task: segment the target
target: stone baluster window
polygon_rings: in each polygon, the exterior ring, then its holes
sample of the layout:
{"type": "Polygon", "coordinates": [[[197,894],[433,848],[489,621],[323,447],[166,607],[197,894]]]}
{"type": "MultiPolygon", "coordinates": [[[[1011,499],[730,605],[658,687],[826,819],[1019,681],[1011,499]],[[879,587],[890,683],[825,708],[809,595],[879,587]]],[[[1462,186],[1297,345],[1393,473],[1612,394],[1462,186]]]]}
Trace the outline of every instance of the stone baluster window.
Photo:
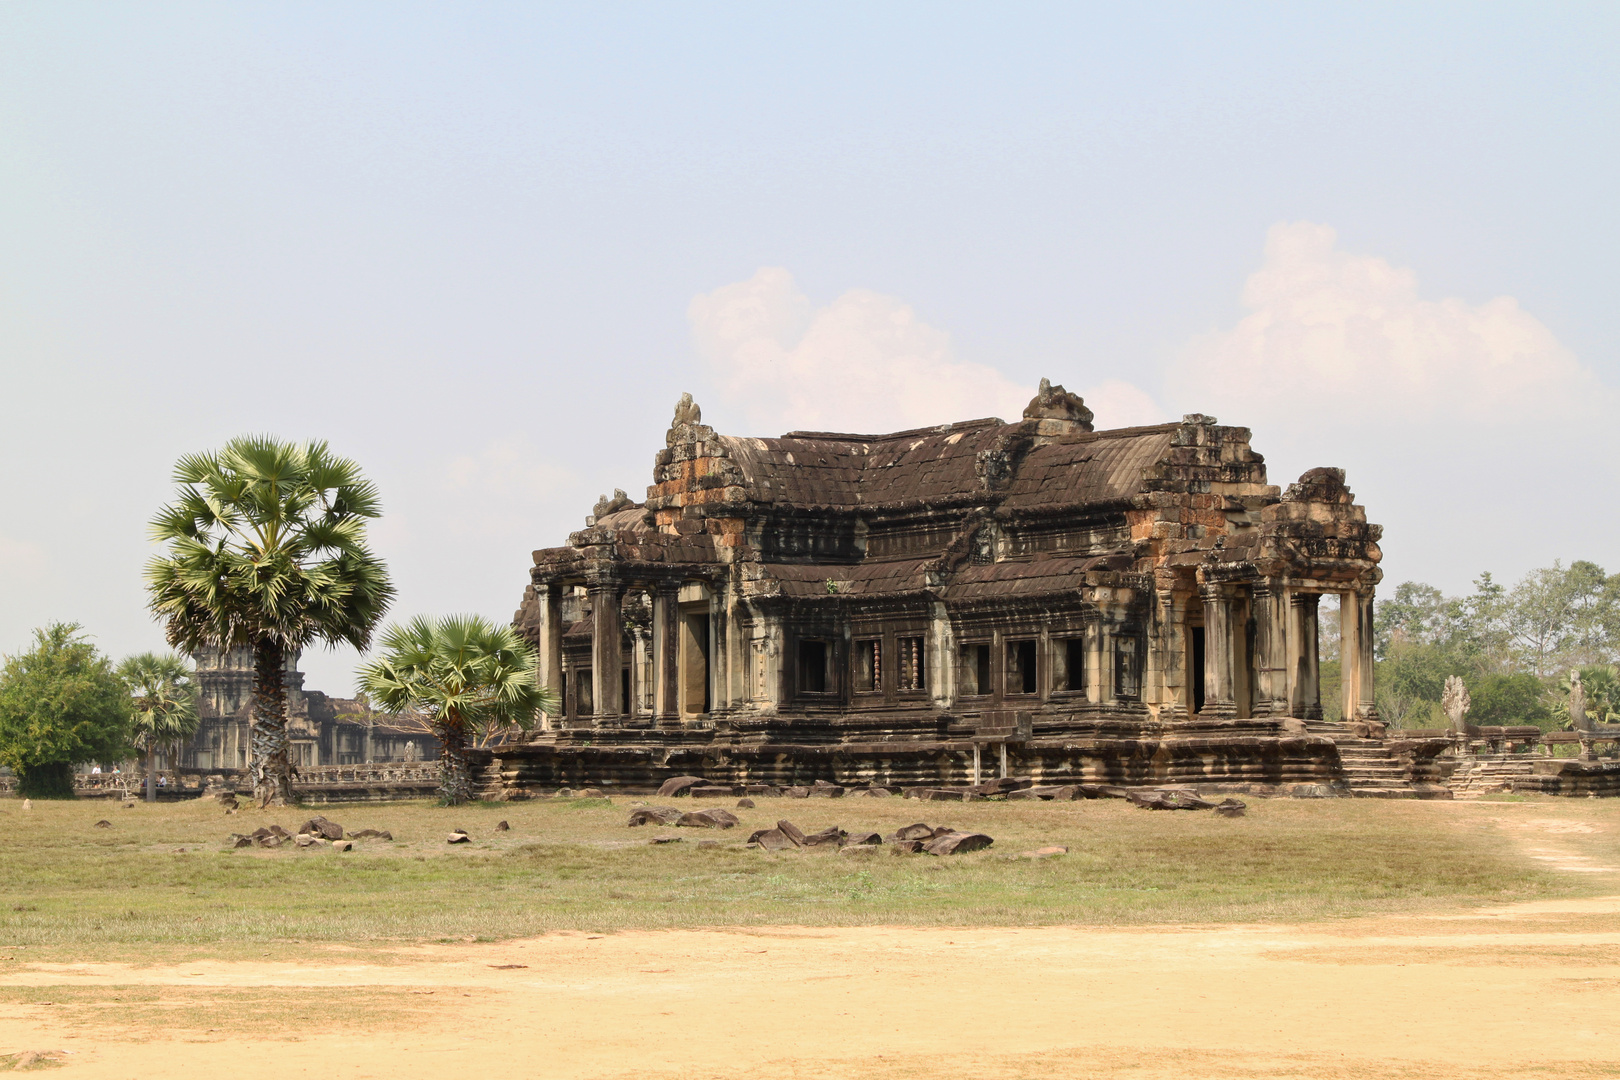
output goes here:
{"type": "Polygon", "coordinates": [[[875,640],[860,640],[855,643],[854,656],[855,663],[854,686],[856,692],[870,693],[881,689],[881,641],[875,640]]]}
{"type": "Polygon", "coordinates": [[[922,637],[903,637],[898,639],[899,665],[898,669],[899,677],[899,691],[921,691],[926,689],[924,643],[922,637]]]}

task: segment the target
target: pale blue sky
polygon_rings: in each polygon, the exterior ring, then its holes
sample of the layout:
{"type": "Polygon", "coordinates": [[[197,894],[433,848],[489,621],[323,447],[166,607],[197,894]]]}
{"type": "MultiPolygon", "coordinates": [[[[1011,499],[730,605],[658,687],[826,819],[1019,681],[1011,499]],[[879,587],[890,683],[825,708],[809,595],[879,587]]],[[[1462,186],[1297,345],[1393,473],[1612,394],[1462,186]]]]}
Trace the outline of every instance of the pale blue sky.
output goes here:
{"type": "MultiPolygon", "coordinates": [[[[643,491],[675,397],[690,389],[721,430],[772,435],[791,391],[852,428],[1004,399],[1046,375],[1116,406],[1114,422],[1199,409],[1251,427],[1280,484],[1315,464],[1339,464],[1386,534],[1386,572],[1459,590],[1482,569],[1510,579],[1553,558],[1592,558],[1618,570],[1611,405],[1620,370],[1615,263],[1620,20],[1614,5],[735,5],[81,5],[55,2],[0,5],[0,652],[49,619],[78,619],[114,654],[161,643],[141,604],[144,522],[169,493],[173,458],[249,430],[329,439],[378,479],[391,512],[376,536],[403,589],[398,615],[468,609],[508,617],[525,583],[529,549],[561,543],[604,489],[643,491]],[[785,372],[853,356],[877,366],[930,348],[931,375],[879,392],[785,372]],[[739,296],[780,299],[791,314],[742,342],[712,335],[739,296]],[[1351,352],[1320,360],[1291,328],[1330,307],[1351,352]]],[[[309,657],[310,685],[346,694],[353,655],[309,657]]]]}

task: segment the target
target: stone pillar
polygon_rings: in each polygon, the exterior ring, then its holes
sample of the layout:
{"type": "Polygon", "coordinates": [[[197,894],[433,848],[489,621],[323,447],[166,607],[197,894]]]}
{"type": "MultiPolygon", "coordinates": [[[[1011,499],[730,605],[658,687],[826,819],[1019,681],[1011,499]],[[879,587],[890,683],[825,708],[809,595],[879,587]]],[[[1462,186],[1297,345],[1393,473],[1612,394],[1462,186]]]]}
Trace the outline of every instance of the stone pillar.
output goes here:
{"type": "Polygon", "coordinates": [[[621,634],[620,604],[621,590],[619,583],[610,577],[589,583],[588,587],[593,609],[592,664],[592,679],[594,714],[599,719],[617,719],[623,711],[620,700],[623,662],[621,634]]]}
{"type": "Polygon", "coordinates": [[[934,706],[943,712],[954,707],[957,695],[956,660],[955,642],[946,605],[939,600],[930,604],[930,628],[925,641],[924,671],[926,686],[934,706]]]}
{"type": "Polygon", "coordinates": [[[1186,594],[1173,589],[1160,589],[1157,593],[1157,623],[1150,627],[1149,645],[1142,678],[1144,700],[1156,701],[1159,706],[1159,718],[1164,721],[1186,720],[1189,714],[1191,701],[1188,685],[1186,630],[1186,594]]]}
{"type": "Polygon", "coordinates": [[[562,586],[554,580],[538,587],[540,616],[537,682],[543,687],[549,688],[558,701],[558,715],[547,718],[544,724],[549,728],[551,722],[561,718],[561,704],[564,692],[564,680],[562,644],[564,629],[562,622],[562,586]]]}
{"type": "Polygon", "coordinates": [[[1256,637],[1254,655],[1254,716],[1281,717],[1291,714],[1289,667],[1289,639],[1287,623],[1288,603],[1284,589],[1277,583],[1261,581],[1252,587],[1253,612],[1256,623],[1256,637]]]}
{"type": "Polygon", "coordinates": [[[655,589],[653,619],[654,709],[657,720],[663,723],[678,724],[680,717],[679,684],[679,638],[680,622],[678,600],[679,582],[660,582],[655,589]]]}
{"type": "Polygon", "coordinates": [[[1291,711],[1294,717],[1302,719],[1321,719],[1317,612],[1319,601],[1319,594],[1294,592],[1290,597],[1291,627],[1290,635],[1295,666],[1292,690],[1291,711]]]}
{"type": "Polygon", "coordinates": [[[1345,720],[1377,722],[1378,716],[1375,697],[1373,619],[1373,600],[1371,594],[1353,593],[1341,594],[1341,660],[1343,716],[1345,720]]]}
{"type": "Polygon", "coordinates": [[[1233,671],[1232,598],[1230,586],[1206,585],[1202,591],[1204,610],[1204,670],[1205,698],[1201,715],[1230,719],[1235,714],[1235,683],[1233,671]]]}
{"type": "Polygon", "coordinates": [[[1111,664],[1112,657],[1105,653],[1102,619],[1086,622],[1084,628],[1085,650],[1087,655],[1086,696],[1088,703],[1101,704],[1105,699],[1106,690],[1111,676],[1105,673],[1105,668],[1111,664]]]}

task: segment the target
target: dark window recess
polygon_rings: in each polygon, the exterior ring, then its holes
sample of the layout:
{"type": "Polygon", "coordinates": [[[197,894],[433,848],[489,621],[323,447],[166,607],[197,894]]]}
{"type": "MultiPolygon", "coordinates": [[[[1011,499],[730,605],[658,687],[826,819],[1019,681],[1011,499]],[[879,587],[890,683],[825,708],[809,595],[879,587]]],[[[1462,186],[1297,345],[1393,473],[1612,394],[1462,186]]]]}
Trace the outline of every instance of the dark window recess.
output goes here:
{"type": "Polygon", "coordinates": [[[632,706],[631,697],[631,672],[625,668],[621,673],[621,711],[628,716],[638,711],[632,706]]]}
{"type": "Polygon", "coordinates": [[[854,654],[855,659],[854,688],[856,692],[871,692],[881,689],[882,684],[881,669],[881,642],[877,640],[855,641],[854,654]]]}
{"type": "Polygon", "coordinates": [[[1032,640],[1007,641],[1007,675],[1006,694],[1032,694],[1036,692],[1036,642],[1032,640]]]}
{"type": "Polygon", "coordinates": [[[1065,681],[1062,689],[1070,691],[1082,692],[1086,690],[1085,654],[1085,643],[1083,638],[1071,638],[1064,641],[1063,655],[1065,666],[1065,681]]]}
{"type": "Polygon", "coordinates": [[[827,674],[826,670],[827,646],[825,641],[817,640],[800,640],[798,650],[798,666],[799,686],[802,693],[827,693],[827,674]]]}
{"type": "Polygon", "coordinates": [[[899,691],[921,691],[926,689],[924,640],[919,637],[903,637],[898,639],[899,663],[899,691]]]}
{"type": "Polygon", "coordinates": [[[1196,715],[1202,712],[1205,696],[1204,674],[1205,670],[1205,650],[1204,627],[1194,625],[1190,630],[1190,670],[1187,675],[1187,680],[1192,692],[1192,713],[1196,715]]]}
{"type": "Polygon", "coordinates": [[[594,696],[591,669],[576,669],[576,692],[578,715],[582,716],[595,715],[594,696]]]}
{"type": "Polygon", "coordinates": [[[983,695],[991,693],[991,647],[987,644],[969,644],[961,647],[959,669],[965,693],[972,695],[983,695]]]}
{"type": "Polygon", "coordinates": [[[1140,668],[1141,640],[1133,636],[1118,639],[1116,649],[1116,698],[1124,700],[1136,700],[1140,695],[1140,668]]]}

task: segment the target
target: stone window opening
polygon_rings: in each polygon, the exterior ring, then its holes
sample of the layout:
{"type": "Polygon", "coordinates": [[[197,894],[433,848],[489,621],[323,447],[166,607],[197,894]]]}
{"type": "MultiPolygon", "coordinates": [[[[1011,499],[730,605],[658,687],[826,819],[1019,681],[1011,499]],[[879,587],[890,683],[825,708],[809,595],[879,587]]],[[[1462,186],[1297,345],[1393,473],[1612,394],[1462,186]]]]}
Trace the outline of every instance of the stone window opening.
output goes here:
{"type": "Polygon", "coordinates": [[[582,716],[595,715],[592,673],[591,668],[576,668],[575,673],[577,715],[582,716]]]}
{"type": "Polygon", "coordinates": [[[926,690],[924,641],[921,637],[903,637],[898,639],[899,662],[898,671],[899,676],[898,689],[903,692],[913,692],[926,690]]]}
{"type": "Polygon", "coordinates": [[[1085,639],[1078,637],[1055,640],[1051,656],[1053,670],[1051,681],[1053,690],[1059,692],[1086,692],[1086,654],[1085,639]]]}
{"type": "Polygon", "coordinates": [[[882,690],[882,654],[881,641],[874,639],[856,641],[855,646],[855,692],[870,693],[882,690]]]}
{"type": "Polygon", "coordinates": [[[1036,642],[1031,639],[1007,641],[1006,693],[1011,695],[1018,694],[1035,694],[1037,690],[1036,642]]]}
{"type": "Polygon", "coordinates": [[[991,693],[991,647],[988,643],[964,644],[959,652],[959,669],[964,687],[964,693],[971,695],[987,695],[991,693]]]}
{"type": "Polygon", "coordinates": [[[798,646],[798,678],[799,688],[802,693],[821,694],[828,692],[827,665],[827,644],[826,640],[810,639],[800,639],[798,646]]]}

